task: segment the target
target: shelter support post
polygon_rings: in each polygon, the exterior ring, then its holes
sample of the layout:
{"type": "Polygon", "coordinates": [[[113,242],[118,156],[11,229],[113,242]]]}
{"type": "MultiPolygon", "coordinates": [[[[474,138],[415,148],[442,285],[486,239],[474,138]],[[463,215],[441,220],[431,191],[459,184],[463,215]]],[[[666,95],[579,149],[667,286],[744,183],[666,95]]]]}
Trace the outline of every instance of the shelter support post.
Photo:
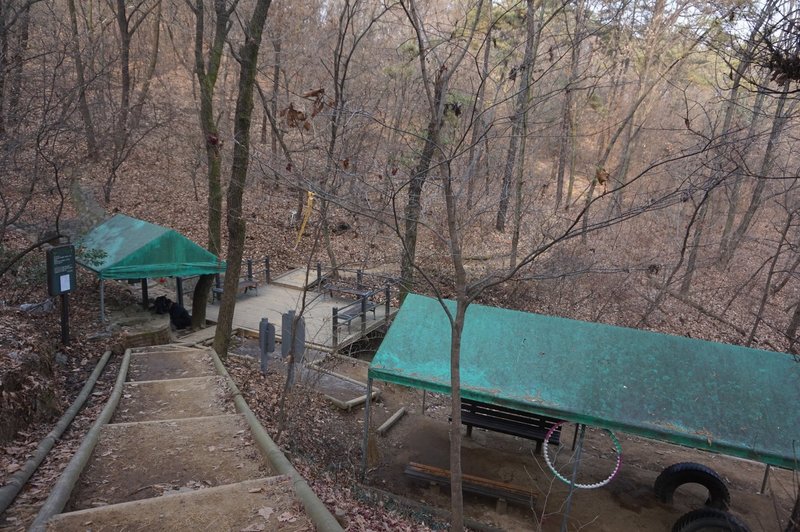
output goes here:
{"type": "Polygon", "coordinates": [[[572,445],[572,451],[575,451],[579,432],[582,425],[582,424],[577,423],[575,426],[572,445]]]}
{"type": "Polygon", "coordinates": [[[771,469],[771,465],[767,463],[765,470],[759,495],[767,495],[768,483],[769,477],[771,469]]]}
{"type": "Polygon", "coordinates": [[[149,303],[148,290],[147,281],[146,277],[141,279],[142,291],[142,306],[146,311],[149,307],[149,303]]]}
{"type": "Polygon", "coordinates": [[[183,290],[183,281],[181,277],[176,277],[176,295],[177,303],[182,307],[184,306],[183,295],[184,295],[183,290]]]}
{"type": "Polygon", "coordinates": [[[369,440],[370,410],[372,391],[372,387],[373,379],[368,377],[366,394],[367,400],[365,404],[365,414],[364,431],[362,443],[362,460],[360,476],[360,482],[364,482],[367,466],[368,448],[369,440]]]}
{"type": "Polygon", "coordinates": [[[105,324],[105,319],[104,296],[104,280],[101,279],[99,288],[100,292],[100,322],[105,324]]]}
{"type": "Polygon", "coordinates": [[[577,477],[577,473],[579,468],[584,440],[586,425],[581,425],[574,459],[573,470],[568,494],[566,502],[564,515],[561,526],[561,532],[566,532],[568,529],[568,521],[570,513],[572,500],[574,494],[577,477]]]}

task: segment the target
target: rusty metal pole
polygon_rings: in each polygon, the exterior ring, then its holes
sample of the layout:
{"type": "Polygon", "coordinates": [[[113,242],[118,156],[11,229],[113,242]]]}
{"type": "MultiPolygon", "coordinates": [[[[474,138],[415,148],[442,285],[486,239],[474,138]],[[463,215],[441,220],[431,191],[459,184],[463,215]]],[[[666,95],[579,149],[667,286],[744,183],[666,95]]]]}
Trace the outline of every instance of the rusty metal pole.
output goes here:
{"type": "Polygon", "coordinates": [[[372,392],[372,385],[373,379],[368,377],[367,384],[365,410],[365,417],[364,430],[362,444],[362,464],[360,475],[360,482],[364,483],[367,467],[367,461],[369,437],[370,413],[370,408],[372,392]]]}

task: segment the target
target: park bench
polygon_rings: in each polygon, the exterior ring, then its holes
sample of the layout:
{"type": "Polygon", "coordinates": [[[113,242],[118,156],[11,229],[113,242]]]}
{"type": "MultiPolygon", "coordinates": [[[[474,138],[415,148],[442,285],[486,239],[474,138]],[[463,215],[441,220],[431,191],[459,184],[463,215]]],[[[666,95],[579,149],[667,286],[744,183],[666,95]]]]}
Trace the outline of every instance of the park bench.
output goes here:
{"type": "MultiPolygon", "coordinates": [[[[532,490],[525,487],[501,482],[472,475],[462,474],[462,487],[463,491],[496,498],[498,502],[498,509],[500,509],[506,501],[514,502],[530,508],[534,503],[537,497],[532,490]]],[[[450,486],[450,474],[449,470],[414,462],[410,462],[404,469],[404,473],[411,478],[445,486],[450,486]]]]}
{"type": "MultiPolygon", "coordinates": [[[[240,293],[246,294],[248,290],[255,290],[256,294],[258,294],[258,282],[252,279],[241,279],[238,284],[237,293],[242,292],[240,293]]],[[[212,288],[212,303],[221,299],[224,289],[221,284],[218,284],[212,288]]]]}
{"type": "MultiPolygon", "coordinates": [[[[467,437],[471,436],[472,426],[537,441],[536,452],[541,452],[542,444],[552,426],[560,421],[556,419],[528,412],[462,398],[461,403],[461,423],[467,426],[467,437]]],[[[561,428],[559,427],[551,436],[549,442],[553,444],[559,444],[561,428]]]]}
{"type": "Polygon", "coordinates": [[[360,298],[365,296],[369,297],[374,294],[374,291],[355,288],[328,282],[324,282],[322,286],[322,290],[329,293],[332,298],[334,292],[356,297],[360,299],[360,298]]]}
{"type": "MultiPolygon", "coordinates": [[[[338,310],[336,315],[338,324],[346,323],[349,331],[351,326],[351,322],[355,319],[361,316],[362,310],[362,301],[358,300],[338,310]]],[[[379,304],[374,301],[367,298],[366,304],[364,309],[365,313],[371,311],[373,315],[373,319],[376,319],[376,310],[379,304]]]]}

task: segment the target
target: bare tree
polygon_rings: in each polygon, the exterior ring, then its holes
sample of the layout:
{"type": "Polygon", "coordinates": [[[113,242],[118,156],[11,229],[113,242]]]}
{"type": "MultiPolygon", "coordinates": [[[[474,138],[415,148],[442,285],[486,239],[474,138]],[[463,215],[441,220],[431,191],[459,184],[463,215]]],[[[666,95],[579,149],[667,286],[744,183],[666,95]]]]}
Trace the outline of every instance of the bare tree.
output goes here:
{"type": "MultiPolygon", "coordinates": [[[[205,27],[205,0],[197,0],[191,7],[195,20],[194,68],[200,92],[199,122],[206,152],[208,191],[208,249],[218,257],[222,252],[222,203],[223,189],[221,181],[222,157],[222,142],[219,131],[214,106],[215,89],[222,62],[225,43],[231,27],[231,17],[239,2],[235,0],[229,4],[223,0],[214,1],[214,31],[207,58],[204,52],[206,48],[205,27]]],[[[192,327],[197,328],[204,326],[208,295],[213,283],[213,275],[205,275],[200,277],[193,293],[192,312],[192,327]]]]}
{"type": "Polygon", "coordinates": [[[244,42],[235,56],[240,65],[237,102],[234,118],[234,139],[233,162],[227,196],[228,261],[214,344],[214,348],[221,357],[226,357],[231,338],[232,324],[244,248],[246,226],[242,211],[242,199],[248,170],[250,153],[249,149],[253,106],[253,95],[255,88],[259,52],[264,28],[271,0],[256,0],[251,17],[245,29],[244,42]]]}

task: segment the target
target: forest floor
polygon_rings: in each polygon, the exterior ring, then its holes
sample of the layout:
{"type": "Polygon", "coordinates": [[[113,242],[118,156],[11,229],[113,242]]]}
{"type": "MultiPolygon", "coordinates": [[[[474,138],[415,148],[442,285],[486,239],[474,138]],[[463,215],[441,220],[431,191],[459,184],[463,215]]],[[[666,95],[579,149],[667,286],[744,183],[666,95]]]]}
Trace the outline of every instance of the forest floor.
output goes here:
{"type": "MultiPolygon", "coordinates": [[[[636,223],[592,236],[588,246],[575,241],[541,257],[539,280],[522,280],[489,290],[477,300],[481,303],[742,345],[750,333],[764,284],[751,265],[764,263],[763,248],[744,246],[726,270],[709,259],[701,260],[688,296],[660,291],[677,259],[665,252],[674,242],[656,245],[663,229],[636,223]],[[576,277],[557,274],[584,266],[586,273],[576,277]]],[[[40,314],[20,309],[23,304],[45,302],[43,254],[37,251],[0,279],[0,414],[0,486],[18,470],[73,399],[106,348],[121,354],[124,330],[109,330],[98,323],[98,283],[93,276],[80,271],[77,290],[71,296],[72,344],[60,347],[57,306],[40,314]]],[[[355,480],[360,461],[362,412],[342,413],[304,386],[296,386],[289,396],[285,425],[280,432],[278,403],[284,380],[278,371],[263,379],[247,359],[231,356],[229,366],[251,405],[325,503],[346,513],[352,530],[419,530],[444,524],[421,509],[405,510],[383,500],[378,503],[355,480]]],[[[573,525],[589,530],[664,530],[697,501],[697,492],[680,493],[672,507],[661,506],[651,495],[652,480],[664,466],[686,460],[708,463],[731,483],[734,513],[742,516],[754,530],[776,530],[789,511],[798,482],[785,472],[773,473],[770,496],[758,496],[764,466],[644,440],[623,437],[624,459],[621,475],[605,489],[578,492],[572,508],[573,525]]],[[[120,171],[110,201],[102,207],[108,213],[120,212],[176,229],[202,245],[207,242],[207,201],[199,162],[202,152],[192,134],[195,118],[146,140],[120,171]]],[[[378,440],[379,460],[367,477],[367,484],[433,506],[446,507],[448,496],[441,490],[421,487],[403,478],[401,463],[413,460],[446,468],[447,411],[443,398],[430,398],[423,416],[419,392],[384,385],[377,423],[404,405],[410,411],[386,437],[378,440]]],[[[534,511],[512,506],[504,516],[493,513],[494,502],[471,496],[466,497],[468,515],[510,529],[558,529],[565,488],[554,482],[530,442],[476,430],[472,439],[465,439],[465,471],[530,485],[539,493],[534,511]]],[[[246,257],[270,257],[273,275],[300,266],[329,261],[318,234],[318,208],[302,235],[289,213],[298,207],[298,191],[274,182],[265,170],[255,167],[248,182],[244,211],[247,222],[246,257]]],[[[21,530],[28,524],[107,399],[119,357],[114,357],[89,401],[13,505],[0,519],[0,529],[21,530]]],[[[396,235],[386,226],[331,204],[331,247],[342,268],[376,268],[397,275],[400,252],[396,235]]],[[[787,352],[786,324],[797,295],[786,290],[771,298],[758,318],[762,320],[751,346],[787,352]]],[[[420,235],[418,262],[445,297],[452,296],[452,268],[438,251],[440,242],[429,231],[420,235]]],[[[467,258],[469,274],[503,266],[497,250],[508,249],[509,236],[495,234],[490,220],[476,237],[483,247],[467,258]]],[[[137,294],[124,284],[107,283],[107,305],[121,309],[136,306],[137,294]]],[[[106,175],[100,166],[76,169],[84,187],[97,195],[106,175]]],[[[19,250],[30,244],[23,232],[11,231],[3,243],[6,250],[19,250]]],[[[364,365],[354,361],[338,365],[337,370],[363,381],[364,365]]],[[[52,210],[51,198],[31,203],[30,212],[52,210]]],[[[63,217],[76,217],[78,208],[68,202],[63,217]]],[[[608,471],[609,461],[597,456],[598,472],[608,471]]],[[[539,228],[527,227],[525,233],[539,237],[539,228]]],[[[768,221],[753,229],[768,234],[768,221]]],[[[190,102],[191,94],[175,95],[190,102]]]]}

